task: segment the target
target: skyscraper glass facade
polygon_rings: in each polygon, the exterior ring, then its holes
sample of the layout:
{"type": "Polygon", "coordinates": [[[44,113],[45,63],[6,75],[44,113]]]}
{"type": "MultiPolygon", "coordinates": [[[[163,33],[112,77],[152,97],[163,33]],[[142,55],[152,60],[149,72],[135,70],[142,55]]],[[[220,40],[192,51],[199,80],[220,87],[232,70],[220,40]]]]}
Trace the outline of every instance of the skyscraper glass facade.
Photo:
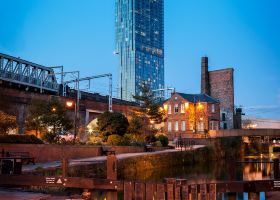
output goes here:
{"type": "MultiPolygon", "coordinates": [[[[118,89],[120,98],[126,100],[133,101],[133,95],[138,95],[140,92],[139,87],[143,82],[149,85],[152,90],[160,89],[164,88],[164,4],[163,0],[116,0],[116,20],[116,52],[119,57],[119,82],[118,89]]],[[[162,92],[156,92],[157,95],[164,93],[162,92]]]]}

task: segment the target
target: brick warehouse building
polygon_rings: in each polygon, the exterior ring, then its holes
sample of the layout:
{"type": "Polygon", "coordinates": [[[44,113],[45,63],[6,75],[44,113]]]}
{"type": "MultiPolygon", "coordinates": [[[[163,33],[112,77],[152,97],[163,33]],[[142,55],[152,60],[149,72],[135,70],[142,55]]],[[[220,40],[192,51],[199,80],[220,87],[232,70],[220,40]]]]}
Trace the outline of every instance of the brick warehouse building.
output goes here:
{"type": "Polygon", "coordinates": [[[170,140],[173,140],[174,138],[181,137],[183,138],[196,136],[205,136],[208,130],[215,130],[219,129],[220,117],[220,110],[219,101],[212,97],[208,95],[204,94],[187,94],[175,92],[168,100],[163,103],[163,106],[166,112],[166,120],[164,124],[164,128],[170,140]]]}
{"type": "MultiPolygon", "coordinates": [[[[227,129],[240,128],[240,125],[234,125],[239,123],[234,123],[235,119],[237,118],[234,112],[234,68],[229,68],[211,71],[208,70],[208,57],[202,57],[201,62],[201,92],[210,96],[220,101],[220,120],[221,118],[220,127],[222,129],[227,129]]],[[[240,112],[236,114],[241,114],[240,112]]]]}

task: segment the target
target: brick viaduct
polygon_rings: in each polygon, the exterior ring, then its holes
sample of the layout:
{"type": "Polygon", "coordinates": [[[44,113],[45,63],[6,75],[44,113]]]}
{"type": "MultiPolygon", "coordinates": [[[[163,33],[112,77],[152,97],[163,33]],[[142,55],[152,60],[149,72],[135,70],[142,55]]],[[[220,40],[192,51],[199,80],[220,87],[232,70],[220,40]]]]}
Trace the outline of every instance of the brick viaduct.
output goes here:
{"type": "MultiPolygon", "coordinates": [[[[20,90],[12,88],[0,87],[0,109],[9,114],[16,116],[17,120],[18,128],[18,133],[22,135],[25,131],[25,119],[27,115],[28,111],[28,107],[33,99],[37,99],[46,100],[56,95],[42,94],[28,91],[20,90]]],[[[108,99],[106,96],[102,96],[98,94],[82,93],[79,107],[80,125],[86,125],[98,115],[103,112],[108,110],[108,99]]],[[[116,99],[113,99],[113,111],[120,112],[126,115],[136,106],[134,103],[116,99]]],[[[75,101],[75,99],[70,97],[65,97],[57,96],[60,100],[64,101],[70,100],[75,101]]],[[[74,110],[68,112],[74,120],[74,110]]]]}

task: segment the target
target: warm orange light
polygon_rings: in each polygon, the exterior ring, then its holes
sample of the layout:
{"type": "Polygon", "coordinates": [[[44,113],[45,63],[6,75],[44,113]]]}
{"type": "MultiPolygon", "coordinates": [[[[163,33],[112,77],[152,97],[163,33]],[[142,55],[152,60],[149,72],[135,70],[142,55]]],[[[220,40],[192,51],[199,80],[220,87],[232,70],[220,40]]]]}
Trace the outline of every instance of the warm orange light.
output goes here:
{"type": "Polygon", "coordinates": [[[200,103],[198,103],[198,108],[203,108],[203,105],[200,103]]]}
{"type": "Polygon", "coordinates": [[[52,109],[52,112],[55,112],[56,110],[56,108],[54,106],[52,109]]]}
{"type": "Polygon", "coordinates": [[[150,120],[150,123],[153,124],[154,124],[154,120],[150,120]]]}
{"type": "Polygon", "coordinates": [[[159,108],[161,112],[162,110],[163,112],[163,108],[162,107],[159,108]]]}
{"type": "Polygon", "coordinates": [[[168,110],[168,105],[166,103],[164,106],[164,110],[168,110]]]}
{"type": "Polygon", "coordinates": [[[74,101],[66,101],[66,106],[68,107],[72,107],[74,103],[72,102],[74,101]]]}
{"type": "Polygon", "coordinates": [[[200,117],[201,122],[203,119],[203,117],[200,117]]]}
{"type": "Polygon", "coordinates": [[[189,102],[186,102],[185,104],[185,108],[186,110],[189,106],[189,102]]]}

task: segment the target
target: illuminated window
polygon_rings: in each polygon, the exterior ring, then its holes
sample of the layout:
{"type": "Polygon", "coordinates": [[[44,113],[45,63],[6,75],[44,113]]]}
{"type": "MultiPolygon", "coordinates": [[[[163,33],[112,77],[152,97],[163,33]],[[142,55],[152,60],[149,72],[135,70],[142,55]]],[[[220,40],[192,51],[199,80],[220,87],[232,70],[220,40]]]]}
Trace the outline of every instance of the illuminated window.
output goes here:
{"type": "Polygon", "coordinates": [[[181,106],[181,113],[185,113],[185,104],[182,103],[181,106]]]}
{"type": "Polygon", "coordinates": [[[172,123],[170,122],[168,122],[168,132],[171,132],[172,130],[172,123]]]}
{"type": "Polygon", "coordinates": [[[200,131],[204,131],[204,123],[202,122],[198,122],[197,125],[197,130],[200,131]]]}
{"type": "Polygon", "coordinates": [[[171,114],[172,110],[171,112],[171,105],[168,105],[168,114],[171,114]]]}
{"type": "Polygon", "coordinates": [[[214,113],[215,111],[215,104],[212,104],[211,108],[211,112],[214,113]]]}
{"type": "Polygon", "coordinates": [[[174,113],[178,113],[178,104],[175,104],[174,107],[174,113]]]}
{"type": "Polygon", "coordinates": [[[185,121],[182,121],[181,124],[181,131],[185,131],[186,129],[186,125],[185,121]]]}
{"type": "Polygon", "coordinates": [[[174,130],[177,131],[179,130],[178,125],[178,121],[175,121],[174,130]]]}

